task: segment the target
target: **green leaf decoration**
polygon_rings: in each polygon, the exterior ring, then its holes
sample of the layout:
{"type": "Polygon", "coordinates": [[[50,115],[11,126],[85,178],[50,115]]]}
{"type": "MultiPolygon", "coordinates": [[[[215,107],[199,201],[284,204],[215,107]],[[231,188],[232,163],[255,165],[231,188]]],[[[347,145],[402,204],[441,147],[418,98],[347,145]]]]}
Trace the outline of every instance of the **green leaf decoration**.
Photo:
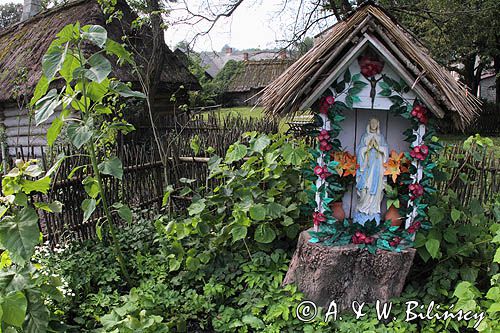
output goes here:
{"type": "Polygon", "coordinates": [[[235,242],[246,237],[247,233],[247,226],[237,225],[233,227],[231,231],[233,242],[235,242]]]}
{"type": "Polygon", "coordinates": [[[276,238],[276,234],[274,230],[268,223],[263,223],[265,224],[260,224],[256,229],[255,231],[254,238],[257,242],[266,244],[270,243],[276,238]]]}
{"type": "Polygon", "coordinates": [[[345,82],[348,83],[351,81],[351,74],[349,69],[348,67],[344,73],[344,76],[343,77],[345,82]]]}
{"type": "Polygon", "coordinates": [[[22,291],[18,291],[7,294],[3,297],[2,308],[3,315],[1,319],[3,323],[17,327],[22,327],[26,313],[27,307],[27,299],[22,291]]]}
{"type": "Polygon", "coordinates": [[[265,219],[266,217],[266,211],[265,207],[261,204],[260,204],[250,207],[249,212],[251,218],[256,221],[261,221],[265,219]]]}
{"type": "Polygon", "coordinates": [[[39,99],[35,106],[36,111],[35,112],[35,121],[37,126],[46,121],[53,115],[55,111],[62,103],[60,99],[56,89],[51,89],[45,96],[39,99]]]}
{"type": "Polygon", "coordinates": [[[98,165],[99,172],[103,174],[110,175],[116,178],[121,180],[123,176],[123,166],[121,161],[118,157],[114,156],[102,162],[98,165]]]}
{"type": "Polygon", "coordinates": [[[96,208],[96,200],[94,199],[85,199],[82,203],[81,207],[83,211],[83,220],[84,222],[88,221],[95,210],[96,208]]]}
{"type": "Polygon", "coordinates": [[[236,161],[239,161],[245,157],[247,153],[247,148],[245,145],[238,143],[234,143],[236,144],[231,145],[228,150],[225,158],[225,162],[229,164],[230,164],[236,161]]]}
{"type": "Polygon", "coordinates": [[[26,263],[33,254],[34,248],[39,242],[39,236],[40,232],[38,226],[38,217],[34,209],[26,206],[15,215],[5,217],[0,225],[0,242],[10,254],[12,261],[22,266],[26,263]]]}
{"type": "Polygon", "coordinates": [[[67,130],[67,134],[70,140],[75,147],[79,149],[91,139],[93,134],[92,129],[88,125],[80,123],[73,123],[68,126],[67,130]]]}
{"type": "Polygon", "coordinates": [[[106,59],[102,54],[97,53],[92,56],[88,59],[88,63],[91,67],[88,70],[86,77],[91,80],[100,83],[105,79],[106,79],[111,72],[112,68],[111,64],[108,59],[106,59]]]}
{"type": "Polygon", "coordinates": [[[107,33],[106,29],[101,26],[97,25],[87,25],[82,28],[82,38],[90,41],[97,46],[101,48],[104,46],[107,40],[107,33]]]}

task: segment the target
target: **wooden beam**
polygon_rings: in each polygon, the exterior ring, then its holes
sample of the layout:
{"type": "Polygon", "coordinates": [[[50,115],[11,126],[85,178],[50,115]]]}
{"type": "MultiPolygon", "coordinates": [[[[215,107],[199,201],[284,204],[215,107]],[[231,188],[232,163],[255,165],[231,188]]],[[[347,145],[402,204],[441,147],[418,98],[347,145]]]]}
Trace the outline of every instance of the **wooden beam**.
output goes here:
{"type": "Polygon", "coordinates": [[[313,92],[300,107],[300,110],[304,110],[310,107],[319,97],[333,82],[337,78],[339,74],[347,68],[350,64],[352,59],[354,59],[361,53],[368,42],[367,38],[363,38],[351,51],[343,57],[341,61],[329,75],[313,92]]]}
{"type": "MultiPolygon", "coordinates": [[[[415,84],[415,80],[412,76],[406,69],[382,43],[375,37],[368,33],[365,33],[365,36],[374,47],[375,50],[379,52],[382,56],[388,60],[389,62],[396,70],[401,77],[410,88],[415,84]]],[[[417,82],[413,88],[415,92],[430,108],[433,113],[440,118],[444,117],[445,113],[439,105],[435,101],[433,97],[417,82]]]]}
{"type": "Polygon", "coordinates": [[[366,18],[361,21],[359,25],[348,35],[344,39],[344,41],[334,48],[334,51],[329,56],[327,60],[323,64],[300,90],[292,101],[293,104],[297,98],[298,98],[309,91],[309,90],[318,78],[330,65],[340,53],[347,45],[348,43],[353,41],[354,37],[363,29],[367,26],[372,17],[369,13],[366,18]]]}

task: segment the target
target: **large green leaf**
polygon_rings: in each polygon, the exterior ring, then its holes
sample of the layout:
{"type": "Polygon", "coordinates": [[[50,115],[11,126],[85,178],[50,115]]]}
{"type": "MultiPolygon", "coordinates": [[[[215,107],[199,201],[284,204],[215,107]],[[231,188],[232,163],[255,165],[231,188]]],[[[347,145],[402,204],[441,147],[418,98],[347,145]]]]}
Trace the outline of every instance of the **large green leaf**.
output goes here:
{"type": "Polygon", "coordinates": [[[80,123],[73,123],[68,126],[67,130],[67,134],[73,145],[79,149],[85,144],[92,138],[92,131],[91,127],[86,124],[80,123]]]}
{"type": "Polygon", "coordinates": [[[26,316],[23,327],[23,332],[28,333],[43,333],[47,332],[48,325],[49,321],[50,313],[41,296],[39,291],[31,289],[27,291],[28,302],[28,306],[26,316]]]}
{"type": "Polygon", "coordinates": [[[2,308],[3,314],[2,321],[9,325],[18,327],[22,327],[26,313],[27,307],[27,299],[22,291],[18,291],[7,294],[3,298],[2,308]]]}
{"type": "Polygon", "coordinates": [[[117,211],[117,212],[120,217],[121,218],[129,224],[133,223],[132,222],[132,212],[130,208],[128,206],[121,203],[117,203],[113,204],[113,206],[117,211]]]}
{"type": "Polygon", "coordinates": [[[101,48],[104,46],[107,40],[107,33],[106,29],[101,26],[97,25],[87,25],[82,28],[83,33],[82,34],[82,38],[89,40],[97,46],[101,48]]]}
{"type": "Polygon", "coordinates": [[[121,160],[118,157],[114,156],[102,162],[98,165],[99,173],[110,175],[121,180],[123,176],[123,168],[121,160]]]}
{"type": "Polygon", "coordinates": [[[260,204],[252,206],[249,210],[250,216],[253,220],[257,221],[261,221],[265,219],[266,215],[266,211],[265,207],[261,204],[260,204]]]}
{"type": "Polygon", "coordinates": [[[66,57],[67,50],[67,46],[65,47],[60,46],[56,45],[52,45],[42,58],[42,70],[45,77],[47,78],[48,82],[52,81],[52,80],[60,69],[61,69],[66,57]]]}
{"type": "Polygon", "coordinates": [[[106,42],[105,49],[108,54],[116,55],[114,56],[118,57],[118,63],[122,64],[123,62],[132,63],[133,61],[131,55],[131,53],[126,50],[123,44],[118,43],[112,40],[113,39],[108,39],[106,42]]]}
{"type": "Polygon", "coordinates": [[[49,82],[45,76],[46,75],[42,75],[36,86],[34,91],[33,96],[30,102],[30,105],[33,106],[37,103],[40,98],[45,95],[48,90],[49,86],[49,82]]]}
{"type": "Polygon", "coordinates": [[[276,238],[276,234],[273,228],[267,223],[258,226],[255,231],[254,238],[257,242],[262,243],[270,243],[276,238]]]}
{"type": "Polygon", "coordinates": [[[247,233],[247,227],[241,225],[237,225],[232,228],[231,232],[233,240],[233,242],[236,242],[238,240],[243,239],[246,237],[247,233]]]}
{"type": "Polygon", "coordinates": [[[25,207],[13,216],[4,217],[3,221],[0,224],[0,242],[9,252],[12,260],[16,263],[22,266],[32,256],[35,247],[39,241],[38,217],[34,209],[30,207],[25,207]]]}
{"type": "Polygon", "coordinates": [[[64,119],[68,116],[70,112],[69,109],[64,109],[59,116],[54,119],[52,123],[47,132],[47,142],[49,146],[52,146],[56,140],[60,133],[64,124],[64,119]]]}
{"type": "Polygon", "coordinates": [[[51,178],[47,176],[44,177],[35,181],[26,180],[22,180],[21,186],[24,193],[29,194],[32,192],[40,192],[46,194],[48,191],[50,187],[51,178]]]}
{"type": "Polygon", "coordinates": [[[87,78],[100,84],[104,79],[106,79],[111,72],[112,68],[111,64],[108,59],[107,59],[102,55],[98,53],[91,56],[88,60],[88,64],[91,66],[86,73],[87,78]]]}
{"type": "Polygon", "coordinates": [[[84,213],[83,214],[83,221],[85,222],[89,219],[96,208],[96,200],[94,199],[85,199],[82,203],[81,207],[84,213]]]}
{"type": "Polygon", "coordinates": [[[112,81],[109,88],[113,91],[119,94],[120,96],[125,97],[133,97],[145,99],[146,95],[141,92],[131,90],[129,86],[121,82],[117,81],[112,81]]]}
{"type": "Polygon", "coordinates": [[[37,126],[44,122],[55,112],[56,108],[60,106],[62,103],[60,99],[56,89],[51,89],[45,96],[39,99],[35,105],[35,121],[37,126]]]}
{"type": "Polygon", "coordinates": [[[247,152],[247,148],[245,145],[238,143],[234,143],[236,144],[231,145],[228,150],[225,158],[225,162],[229,164],[240,160],[244,157],[245,157],[247,152]]]}
{"type": "Polygon", "coordinates": [[[254,141],[252,147],[251,147],[253,151],[257,152],[262,153],[266,147],[270,144],[271,141],[267,135],[263,134],[262,134],[254,141]]]}
{"type": "Polygon", "coordinates": [[[284,161],[288,164],[290,164],[296,166],[300,165],[308,156],[307,152],[303,149],[298,149],[294,147],[291,143],[287,143],[283,145],[283,150],[282,154],[284,161]]]}
{"type": "Polygon", "coordinates": [[[188,208],[188,212],[190,216],[195,215],[200,213],[204,210],[206,206],[205,201],[207,200],[203,199],[200,199],[200,200],[193,202],[188,208]]]}
{"type": "Polygon", "coordinates": [[[428,239],[425,244],[425,246],[432,258],[437,258],[439,253],[440,241],[436,239],[428,239]]]}

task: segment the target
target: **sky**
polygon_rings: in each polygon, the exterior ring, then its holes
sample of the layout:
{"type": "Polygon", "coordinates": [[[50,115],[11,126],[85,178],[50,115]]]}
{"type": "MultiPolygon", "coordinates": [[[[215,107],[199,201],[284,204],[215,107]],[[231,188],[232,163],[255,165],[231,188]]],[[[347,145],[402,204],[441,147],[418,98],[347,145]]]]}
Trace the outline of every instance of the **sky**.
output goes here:
{"type": "MultiPolygon", "coordinates": [[[[237,8],[231,17],[220,19],[208,35],[198,37],[192,46],[197,51],[219,51],[226,45],[239,49],[258,48],[262,49],[280,47],[284,45],[286,40],[292,36],[294,23],[303,19],[308,8],[299,8],[300,0],[245,0],[241,6],[237,8]],[[288,4],[283,6],[284,2],[288,4]]],[[[208,26],[206,23],[190,24],[180,24],[179,21],[186,17],[187,13],[179,7],[184,6],[183,1],[179,1],[177,5],[173,4],[167,20],[170,24],[165,33],[165,40],[170,47],[174,47],[178,42],[183,41],[191,42],[195,35],[206,30],[208,26]]],[[[221,8],[217,5],[229,2],[222,0],[185,0],[192,12],[207,14],[207,8],[204,4],[208,2],[214,11],[221,8]]],[[[312,36],[335,22],[331,20],[325,20],[318,26],[308,32],[307,36],[312,36]]],[[[0,3],[15,2],[21,4],[24,0],[0,0],[0,3]]]]}

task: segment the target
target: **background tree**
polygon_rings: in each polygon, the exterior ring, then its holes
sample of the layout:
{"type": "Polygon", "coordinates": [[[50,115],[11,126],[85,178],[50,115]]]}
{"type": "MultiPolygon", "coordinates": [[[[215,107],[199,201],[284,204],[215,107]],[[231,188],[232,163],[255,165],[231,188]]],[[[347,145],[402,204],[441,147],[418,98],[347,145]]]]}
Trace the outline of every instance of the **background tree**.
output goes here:
{"type": "Polygon", "coordinates": [[[20,21],[22,13],[22,4],[8,3],[0,5],[0,30],[20,21]]]}

